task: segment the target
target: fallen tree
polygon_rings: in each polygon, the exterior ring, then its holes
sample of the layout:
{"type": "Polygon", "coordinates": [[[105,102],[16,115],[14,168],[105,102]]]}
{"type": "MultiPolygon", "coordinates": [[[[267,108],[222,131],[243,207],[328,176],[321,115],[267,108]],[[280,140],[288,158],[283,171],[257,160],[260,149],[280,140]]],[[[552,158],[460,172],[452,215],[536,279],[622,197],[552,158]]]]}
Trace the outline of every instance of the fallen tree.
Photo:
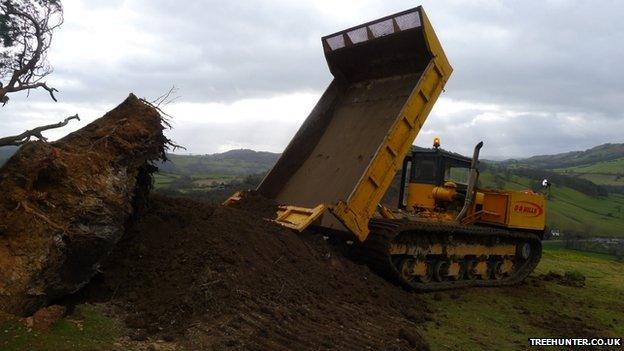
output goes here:
{"type": "Polygon", "coordinates": [[[26,143],[0,170],[0,309],[13,314],[29,315],[52,300],[76,291],[90,280],[123,233],[126,222],[141,205],[151,186],[151,174],[155,169],[150,162],[165,158],[165,148],[169,142],[163,134],[166,123],[157,108],[131,94],[124,102],[98,120],[58,141],[51,143],[40,141],[26,143]]]}

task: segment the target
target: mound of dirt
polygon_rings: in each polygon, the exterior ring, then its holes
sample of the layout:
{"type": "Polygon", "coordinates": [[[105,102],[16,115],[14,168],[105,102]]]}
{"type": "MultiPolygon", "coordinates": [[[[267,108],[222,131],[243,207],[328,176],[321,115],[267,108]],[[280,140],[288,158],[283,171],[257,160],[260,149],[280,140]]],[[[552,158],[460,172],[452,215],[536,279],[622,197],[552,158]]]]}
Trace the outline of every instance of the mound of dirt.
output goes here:
{"type": "Polygon", "coordinates": [[[107,256],[124,232],[126,221],[149,189],[152,168],[147,163],[164,157],[164,148],[168,141],[163,134],[163,122],[157,110],[131,94],[124,102],[100,119],[54,143],[34,142],[25,144],[0,170],[0,276],[0,310],[21,315],[29,315],[53,299],[74,292],[86,284],[98,269],[101,261],[107,256]]]}
{"type": "Polygon", "coordinates": [[[90,301],[110,301],[124,311],[126,324],[141,333],[155,334],[167,340],[176,339],[190,349],[291,350],[322,350],[329,349],[352,350],[428,350],[416,327],[424,321],[428,313],[418,296],[398,288],[372,273],[366,266],[356,264],[345,257],[346,246],[331,243],[320,235],[309,233],[298,234],[281,228],[263,219],[257,206],[244,205],[240,208],[256,208],[257,213],[235,208],[215,207],[187,200],[153,197],[148,211],[130,228],[126,237],[118,244],[101,276],[86,288],[83,295],[90,301]]]}

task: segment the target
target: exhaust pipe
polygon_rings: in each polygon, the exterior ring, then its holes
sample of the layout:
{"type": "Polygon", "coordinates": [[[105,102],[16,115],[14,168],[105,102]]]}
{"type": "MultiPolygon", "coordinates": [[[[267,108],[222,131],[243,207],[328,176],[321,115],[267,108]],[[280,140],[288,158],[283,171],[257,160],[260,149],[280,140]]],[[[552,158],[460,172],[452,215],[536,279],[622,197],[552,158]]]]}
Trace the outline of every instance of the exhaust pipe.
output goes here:
{"type": "Polygon", "coordinates": [[[462,209],[456,218],[456,222],[461,222],[462,219],[464,219],[469,209],[472,205],[474,201],[475,193],[474,189],[478,180],[478,165],[479,155],[480,151],[483,146],[483,140],[475,146],[471,163],[469,178],[464,205],[462,209]]]}

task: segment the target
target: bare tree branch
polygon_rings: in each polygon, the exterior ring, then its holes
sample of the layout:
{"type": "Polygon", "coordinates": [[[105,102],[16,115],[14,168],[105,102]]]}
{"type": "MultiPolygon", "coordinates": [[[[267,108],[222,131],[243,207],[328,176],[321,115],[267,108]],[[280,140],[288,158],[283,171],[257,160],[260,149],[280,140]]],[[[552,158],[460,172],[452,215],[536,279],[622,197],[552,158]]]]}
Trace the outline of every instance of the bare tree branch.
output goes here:
{"type": "MultiPolygon", "coordinates": [[[[59,91],[42,80],[53,71],[46,57],[51,44],[53,31],[63,24],[63,9],[60,0],[0,0],[0,102],[4,107],[9,100],[9,94],[24,91],[29,95],[31,90],[46,90],[53,101],[57,101],[55,93],[59,91]]],[[[11,145],[19,146],[34,138],[44,141],[48,141],[41,133],[47,130],[63,127],[68,124],[72,119],[79,119],[77,114],[58,123],[42,126],[26,131],[19,135],[0,138],[0,147],[11,145]]]]}
{"type": "Polygon", "coordinates": [[[42,134],[42,132],[47,130],[59,128],[66,126],[70,121],[75,119],[80,120],[78,114],[71,116],[58,123],[42,126],[26,131],[18,135],[0,138],[0,147],[12,145],[13,146],[19,146],[31,140],[31,138],[36,138],[39,140],[46,142],[48,140],[42,134]]]}
{"type": "MultiPolygon", "coordinates": [[[[177,93],[178,89],[173,85],[167,92],[161,95],[152,101],[148,101],[147,99],[143,98],[140,99],[142,102],[154,108],[160,113],[162,122],[167,128],[171,128],[169,121],[173,117],[164,111],[160,106],[163,105],[165,106],[175,101],[181,97],[179,96],[173,96],[171,95],[177,93]]],[[[186,148],[180,145],[176,144],[171,140],[168,140],[167,143],[174,151],[178,149],[186,150],[186,148]]]]}
{"type": "Polygon", "coordinates": [[[54,93],[58,91],[41,80],[53,71],[46,60],[47,52],[51,44],[53,30],[59,27],[63,22],[63,10],[59,0],[0,0],[0,21],[6,25],[0,33],[0,70],[0,101],[4,107],[9,100],[9,94],[21,91],[28,91],[41,88],[47,91],[53,100],[57,101],[54,93]],[[8,79],[5,85],[1,81],[8,79]]]}
{"type": "Polygon", "coordinates": [[[157,108],[159,108],[161,104],[165,106],[173,102],[174,102],[180,98],[180,96],[171,96],[179,91],[178,90],[175,86],[172,86],[168,91],[154,100],[150,102],[150,104],[157,108]]]}

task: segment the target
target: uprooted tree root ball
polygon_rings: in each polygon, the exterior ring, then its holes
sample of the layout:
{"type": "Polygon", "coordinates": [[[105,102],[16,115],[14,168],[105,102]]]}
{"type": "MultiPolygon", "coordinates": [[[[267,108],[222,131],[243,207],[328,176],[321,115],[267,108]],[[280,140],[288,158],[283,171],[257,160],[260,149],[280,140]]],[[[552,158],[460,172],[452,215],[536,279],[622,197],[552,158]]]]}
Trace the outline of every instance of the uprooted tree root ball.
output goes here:
{"type": "Polygon", "coordinates": [[[125,230],[125,223],[148,192],[151,182],[150,174],[153,170],[149,162],[164,158],[165,145],[169,142],[163,134],[165,122],[156,108],[132,95],[102,118],[54,143],[34,142],[25,144],[0,170],[0,287],[0,309],[14,314],[25,315],[31,314],[51,300],[75,291],[84,286],[99,268],[101,260],[108,255],[125,230]]]}
{"type": "Polygon", "coordinates": [[[242,209],[210,206],[188,200],[154,197],[147,212],[131,226],[125,238],[119,242],[100,275],[81,293],[87,301],[112,302],[124,316],[126,324],[140,334],[150,334],[180,342],[189,349],[289,350],[362,349],[387,350],[428,349],[416,328],[428,318],[428,313],[417,295],[406,292],[375,275],[365,266],[356,264],[345,257],[348,245],[331,243],[319,234],[291,232],[263,219],[259,207],[247,204],[241,208],[254,208],[253,213],[242,209]]]}

